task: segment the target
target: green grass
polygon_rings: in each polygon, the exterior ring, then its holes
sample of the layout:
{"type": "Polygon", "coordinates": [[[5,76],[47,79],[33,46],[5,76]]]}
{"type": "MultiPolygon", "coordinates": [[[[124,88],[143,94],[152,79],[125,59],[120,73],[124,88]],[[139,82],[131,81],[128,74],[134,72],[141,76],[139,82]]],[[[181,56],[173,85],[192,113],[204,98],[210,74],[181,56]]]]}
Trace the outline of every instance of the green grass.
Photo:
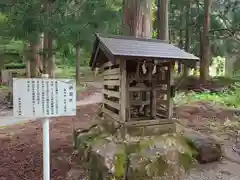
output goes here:
{"type": "MultiPolygon", "coordinates": [[[[76,71],[75,67],[63,66],[59,66],[61,67],[56,68],[55,74],[56,72],[56,77],[61,78],[75,78],[75,75],[76,71]]],[[[90,68],[91,67],[80,67],[80,73],[84,75],[83,76],[93,75],[93,73],[90,68]]]]}
{"type": "Polygon", "coordinates": [[[8,88],[8,86],[6,85],[0,85],[0,90],[7,90],[8,88]]]}
{"type": "Polygon", "coordinates": [[[221,105],[229,107],[236,107],[234,108],[240,107],[240,83],[234,83],[230,88],[225,91],[216,93],[208,92],[204,92],[198,93],[194,92],[182,93],[178,93],[174,99],[174,103],[177,105],[187,104],[192,102],[201,101],[206,101],[215,103],[221,105]]]}
{"type": "MultiPolygon", "coordinates": [[[[80,71],[81,75],[80,78],[80,82],[97,81],[101,81],[101,76],[97,75],[97,77],[95,74],[91,69],[90,67],[86,67],[82,66],[84,67],[80,67],[80,71]]],[[[75,67],[69,66],[58,66],[60,67],[56,68],[56,72],[55,70],[56,76],[58,78],[71,78],[75,79],[75,67]]]]}

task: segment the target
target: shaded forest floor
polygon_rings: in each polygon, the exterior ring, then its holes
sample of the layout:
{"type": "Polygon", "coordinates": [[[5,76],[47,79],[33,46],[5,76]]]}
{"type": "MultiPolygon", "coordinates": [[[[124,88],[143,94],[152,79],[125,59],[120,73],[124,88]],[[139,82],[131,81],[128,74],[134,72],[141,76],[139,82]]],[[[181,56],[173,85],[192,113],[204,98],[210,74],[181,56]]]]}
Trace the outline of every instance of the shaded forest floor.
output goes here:
{"type": "MultiPolygon", "coordinates": [[[[240,119],[238,115],[229,111],[222,107],[210,102],[199,101],[183,104],[175,107],[174,113],[180,123],[185,126],[209,135],[215,135],[221,142],[227,154],[221,162],[205,165],[198,166],[192,170],[185,180],[206,180],[229,179],[236,180],[240,179],[240,175],[239,171],[240,165],[240,147],[239,143],[240,131],[240,119]]],[[[21,180],[30,179],[35,180],[42,178],[42,125],[40,121],[36,121],[23,124],[6,127],[0,129],[0,180],[21,180]]],[[[80,157],[74,155],[72,146],[73,142],[72,133],[73,128],[86,128],[94,118],[98,110],[98,105],[88,105],[78,109],[76,117],[67,117],[53,118],[51,121],[50,135],[51,139],[51,175],[53,180],[70,180],[72,176],[75,180],[84,179],[84,172],[79,166],[80,157]]],[[[79,100],[85,99],[96,92],[100,92],[100,88],[88,86],[85,92],[80,93],[79,100]]]]}
{"type": "Polygon", "coordinates": [[[224,107],[216,106],[216,104],[209,102],[198,101],[176,107],[174,111],[179,123],[185,127],[190,128],[194,130],[213,137],[219,141],[224,152],[222,160],[219,162],[212,163],[205,165],[199,165],[194,169],[190,170],[186,180],[226,180],[230,179],[232,180],[236,180],[240,179],[240,174],[239,170],[240,166],[240,140],[239,142],[240,134],[240,117],[235,113],[230,111],[224,107]]]}
{"type": "MultiPolygon", "coordinates": [[[[27,179],[38,180],[42,178],[42,124],[39,120],[35,122],[30,122],[23,124],[6,127],[0,129],[0,165],[1,163],[0,172],[0,180],[23,180],[27,179]]],[[[88,105],[77,110],[77,115],[74,117],[66,117],[54,118],[51,120],[50,127],[51,153],[51,176],[53,180],[65,180],[69,178],[74,168],[79,170],[78,165],[79,158],[73,154],[73,140],[72,136],[73,128],[86,128],[91,120],[96,115],[97,105],[88,105]]],[[[91,87],[85,92],[80,94],[81,100],[98,90],[91,87]]],[[[83,179],[83,175],[81,171],[78,172],[79,179],[83,179]]]]}

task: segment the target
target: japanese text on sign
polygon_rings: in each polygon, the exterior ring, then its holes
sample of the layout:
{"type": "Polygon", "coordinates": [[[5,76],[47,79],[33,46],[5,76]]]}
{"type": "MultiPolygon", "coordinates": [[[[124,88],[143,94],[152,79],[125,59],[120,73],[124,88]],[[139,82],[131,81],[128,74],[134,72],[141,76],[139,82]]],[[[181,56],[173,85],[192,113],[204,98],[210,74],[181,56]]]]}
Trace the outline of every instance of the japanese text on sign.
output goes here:
{"type": "Polygon", "coordinates": [[[15,117],[46,117],[67,116],[71,116],[76,114],[76,92],[75,83],[73,80],[59,79],[13,79],[13,92],[14,114],[15,117]]]}

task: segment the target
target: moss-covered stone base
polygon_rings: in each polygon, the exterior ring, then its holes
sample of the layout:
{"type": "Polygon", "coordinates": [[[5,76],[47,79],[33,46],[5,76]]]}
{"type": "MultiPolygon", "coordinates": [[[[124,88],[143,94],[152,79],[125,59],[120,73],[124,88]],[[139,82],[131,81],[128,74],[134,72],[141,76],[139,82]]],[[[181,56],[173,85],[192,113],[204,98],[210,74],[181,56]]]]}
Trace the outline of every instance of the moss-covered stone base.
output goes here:
{"type": "Polygon", "coordinates": [[[184,174],[184,171],[196,162],[195,158],[197,154],[187,143],[185,139],[182,136],[174,134],[169,134],[154,136],[131,136],[122,129],[118,129],[113,134],[113,131],[108,131],[100,126],[96,126],[87,131],[75,133],[74,145],[76,149],[82,157],[82,162],[88,173],[88,178],[91,180],[118,179],[123,179],[127,176],[129,180],[145,180],[158,179],[175,180],[184,174]]]}

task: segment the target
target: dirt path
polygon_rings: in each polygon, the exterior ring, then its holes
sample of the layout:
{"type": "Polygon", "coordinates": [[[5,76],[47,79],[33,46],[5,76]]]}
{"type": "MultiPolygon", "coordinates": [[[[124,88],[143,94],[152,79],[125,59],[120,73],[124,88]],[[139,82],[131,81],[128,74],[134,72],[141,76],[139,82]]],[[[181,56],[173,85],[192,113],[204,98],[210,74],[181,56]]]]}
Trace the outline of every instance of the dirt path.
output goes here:
{"type": "MultiPolygon", "coordinates": [[[[38,180],[42,179],[42,123],[39,121],[34,121],[23,124],[6,127],[0,129],[0,180],[38,180]]],[[[98,105],[93,105],[82,106],[77,112],[76,117],[65,117],[55,118],[51,120],[50,127],[51,153],[51,176],[52,180],[66,180],[66,177],[69,171],[76,166],[79,159],[78,157],[72,155],[73,150],[72,147],[73,140],[72,136],[73,128],[82,128],[87,126],[96,113],[98,105]]],[[[92,87],[89,92],[85,92],[80,95],[83,100],[80,102],[85,102],[89,101],[88,95],[93,94],[98,91],[96,88],[92,87]]],[[[82,180],[83,173],[81,176],[78,171],[78,175],[82,180]]],[[[79,169],[79,170],[81,174],[81,169],[79,169]]]]}
{"type": "MultiPolygon", "coordinates": [[[[38,180],[42,178],[42,127],[41,122],[30,122],[23,125],[18,125],[12,126],[8,128],[0,130],[0,180],[26,180],[24,179],[38,180]]],[[[80,109],[77,113],[77,116],[73,118],[65,117],[57,118],[52,120],[50,129],[51,149],[51,176],[53,180],[65,180],[66,174],[70,170],[71,166],[75,162],[70,160],[73,158],[72,154],[73,150],[71,144],[72,146],[72,131],[74,126],[79,127],[83,127],[87,125],[92,116],[94,116],[96,111],[96,105],[91,105],[80,109]]]]}

